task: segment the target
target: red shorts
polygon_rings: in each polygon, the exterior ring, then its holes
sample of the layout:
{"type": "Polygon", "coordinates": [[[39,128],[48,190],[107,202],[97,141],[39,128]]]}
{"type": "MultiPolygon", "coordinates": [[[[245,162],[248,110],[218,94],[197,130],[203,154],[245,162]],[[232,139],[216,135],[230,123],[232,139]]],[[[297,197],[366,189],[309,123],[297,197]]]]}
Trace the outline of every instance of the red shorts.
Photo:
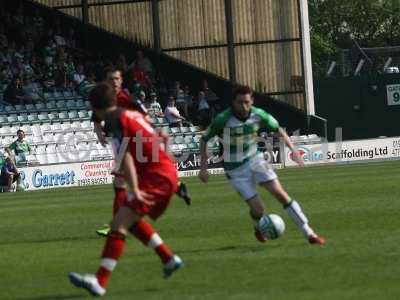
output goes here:
{"type": "Polygon", "coordinates": [[[129,200],[129,199],[125,202],[125,206],[129,207],[131,209],[136,213],[141,216],[148,215],[151,219],[155,220],[161,216],[164,212],[168,206],[171,198],[177,190],[177,180],[167,178],[158,174],[154,174],[154,175],[146,177],[149,179],[139,181],[139,189],[145,192],[150,195],[150,200],[153,201],[152,206],[135,199],[129,200]]]}

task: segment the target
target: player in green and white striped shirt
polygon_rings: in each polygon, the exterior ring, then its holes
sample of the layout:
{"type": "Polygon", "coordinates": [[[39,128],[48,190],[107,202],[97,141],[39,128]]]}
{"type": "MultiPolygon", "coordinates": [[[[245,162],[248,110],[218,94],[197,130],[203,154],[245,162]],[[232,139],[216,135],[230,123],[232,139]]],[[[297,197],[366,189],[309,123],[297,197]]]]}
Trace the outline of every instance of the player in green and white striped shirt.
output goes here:
{"type": "Polygon", "coordinates": [[[264,213],[264,205],[256,191],[256,186],[259,185],[267,189],[277,200],[281,202],[288,214],[302,231],[307,240],[312,244],[324,245],[325,240],[317,235],[310,226],[306,217],[297,201],[292,199],[286,192],[281,185],[276,174],[269,163],[264,158],[263,153],[258,151],[257,142],[259,141],[257,133],[260,128],[265,128],[272,132],[279,133],[288,147],[292,150],[293,157],[299,165],[303,166],[303,161],[286,133],[272,116],[263,110],[253,106],[254,101],[251,89],[247,87],[240,87],[235,92],[231,107],[218,115],[210,125],[202,137],[200,146],[201,156],[201,169],[199,175],[202,182],[208,182],[207,159],[207,142],[215,136],[219,137],[223,147],[224,169],[231,184],[239,193],[249,206],[250,210],[250,215],[254,222],[255,233],[258,240],[262,242],[267,241],[257,226],[264,213]]]}

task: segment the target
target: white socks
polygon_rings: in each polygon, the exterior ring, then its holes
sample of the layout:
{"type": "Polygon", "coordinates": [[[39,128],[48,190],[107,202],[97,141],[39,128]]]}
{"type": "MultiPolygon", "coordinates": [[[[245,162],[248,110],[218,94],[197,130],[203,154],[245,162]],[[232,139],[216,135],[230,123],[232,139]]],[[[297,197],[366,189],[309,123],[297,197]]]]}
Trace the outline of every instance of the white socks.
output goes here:
{"type": "Polygon", "coordinates": [[[306,238],[308,238],[311,236],[317,236],[308,224],[308,220],[304,213],[303,212],[298,202],[294,200],[292,200],[289,204],[285,205],[284,208],[288,214],[293,220],[303,233],[306,238]]]}

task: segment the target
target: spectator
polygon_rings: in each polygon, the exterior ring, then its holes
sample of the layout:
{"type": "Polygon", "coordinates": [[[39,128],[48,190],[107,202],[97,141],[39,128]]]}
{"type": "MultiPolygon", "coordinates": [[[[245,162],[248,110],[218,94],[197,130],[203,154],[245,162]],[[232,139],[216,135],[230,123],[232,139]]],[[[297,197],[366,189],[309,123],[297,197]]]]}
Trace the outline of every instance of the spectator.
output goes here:
{"type": "Polygon", "coordinates": [[[16,140],[11,144],[4,150],[11,156],[13,155],[11,151],[14,151],[15,155],[24,157],[31,152],[31,147],[29,143],[24,140],[25,138],[25,134],[23,130],[19,129],[17,132],[17,140],[16,140]]]}
{"type": "Polygon", "coordinates": [[[13,183],[18,182],[19,184],[20,180],[20,175],[13,161],[10,157],[7,157],[4,164],[1,169],[0,182],[0,186],[5,187],[6,187],[6,192],[11,192],[13,183]]]}
{"type": "Polygon", "coordinates": [[[140,86],[144,87],[145,88],[150,88],[152,84],[150,79],[148,75],[141,69],[135,66],[132,70],[131,72],[132,80],[140,84],[140,86]]]}
{"type": "Polygon", "coordinates": [[[73,80],[77,87],[78,86],[86,79],[86,77],[84,73],[84,68],[82,64],[78,64],[80,65],[77,65],[76,72],[73,76],[73,80]]]}
{"type": "Polygon", "coordinates": [[[201,90],[205,93],[205,97],[208,102],[211,103],[217,101],[218,99],[217,95],[209,88],[208,82],[205,78],[202,83],[202,88],[201,90]]]}
{"type": "Polygon", "coordinates": [[[187,118],[188,116],[188,107],[186,103],[185,94],[185,93],[181,87],[181,85],[179,81],[177,81],[176,80],[174,89],[172,91],[174,96],[176,100],[176,106],[177,108],[183,116],[187,118]]]}
{"type": "Polygon", "coordinates": [[[146,103],[145,101],[145,106],[150,112],[154,112],[154,115],[158,117],[162,117],[163,115],[162,109],[160,104],[157,100],[157,95],[155,92],[151,92],[150,95],[150,97],[146,103]]]}
{"type": "Polygon", "coordinates": [[[203,128],[207,127],[210,121],[211,111],[210,112],[210,107],[205,97],[205,93],[202,91],[199,92],[198,101],[197,116],[197,120],[200,126],[203,128]]]}
{"type": "Polygon", "coordinates": [[[153,67],[152,62],[148,58],[144,56],[144,54],[142,50],[137,50],[136,54],[136,58],[133,62],[128,68],[129,69],[137,68],[140,69],[146,73],[147,75],[152,77],[153,75],[153,67]]]}
{"type": "Polygon", "coordinates": [[[182,121],[186,119],[180,115],[179,111],[175,106],[175,100],[173,96],[172,95],[169,99],[167,107],[165,108],[164,115],[168,122],[170,127],[178,127],[182,126],[182,121]]]}
{"type": "Polygon", "coordinates": [[[23,94],[23,99],[24,103],[30,103],[28,104],[36,103],[40,100],[42,100],[42,97],[40,89],[39,84],[32,81],[30,77],[26,77],[24,81],[24,85],[22,86],[23,94]]]}
{"type": "Polygon", "coordinates": [[[120,54],[117,59],[115,64],[117,69],[121,70],[123,74],[124,73],[127,72],[128,68],[128,67],[125,56],[126,55],[120,54]]]}
{"type": "Polygon", "coordinates": [[[67,45],[67,43],[63,36],[62,35],[60,29],[57,29],[56,33],[55,34],[54,39],[57,45],[58,46],[59,46],[63,47],[67,45]]]}
{"type": "Polygon", "coordinates": [[[21,80],[19,77],[17,77],[13,79],[13,80],[7,87],[4,93],[4,100],[9,103],[14,105],[17,104],[22,104],[23,102],[24,97],[24,93],[22,89],[22,85],[21,80]]]}

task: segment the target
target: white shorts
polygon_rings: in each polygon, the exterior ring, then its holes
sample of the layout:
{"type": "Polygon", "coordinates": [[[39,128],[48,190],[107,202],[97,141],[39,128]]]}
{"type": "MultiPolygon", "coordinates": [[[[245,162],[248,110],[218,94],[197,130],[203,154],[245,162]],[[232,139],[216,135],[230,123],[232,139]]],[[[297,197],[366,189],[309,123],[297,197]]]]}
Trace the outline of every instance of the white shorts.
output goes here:
{"type": "Polygon", "coordinates": [[[268,162],[262,157],[259,156],[254,158],[240,167],[231,171],[228,171],[227,174],[229,181],[235,190],[241,195],[244,200],[248,200],[256,196],[257,194],[256,188],[258,184],[274,180],[278,178],[277,175],[268,162]]]}

